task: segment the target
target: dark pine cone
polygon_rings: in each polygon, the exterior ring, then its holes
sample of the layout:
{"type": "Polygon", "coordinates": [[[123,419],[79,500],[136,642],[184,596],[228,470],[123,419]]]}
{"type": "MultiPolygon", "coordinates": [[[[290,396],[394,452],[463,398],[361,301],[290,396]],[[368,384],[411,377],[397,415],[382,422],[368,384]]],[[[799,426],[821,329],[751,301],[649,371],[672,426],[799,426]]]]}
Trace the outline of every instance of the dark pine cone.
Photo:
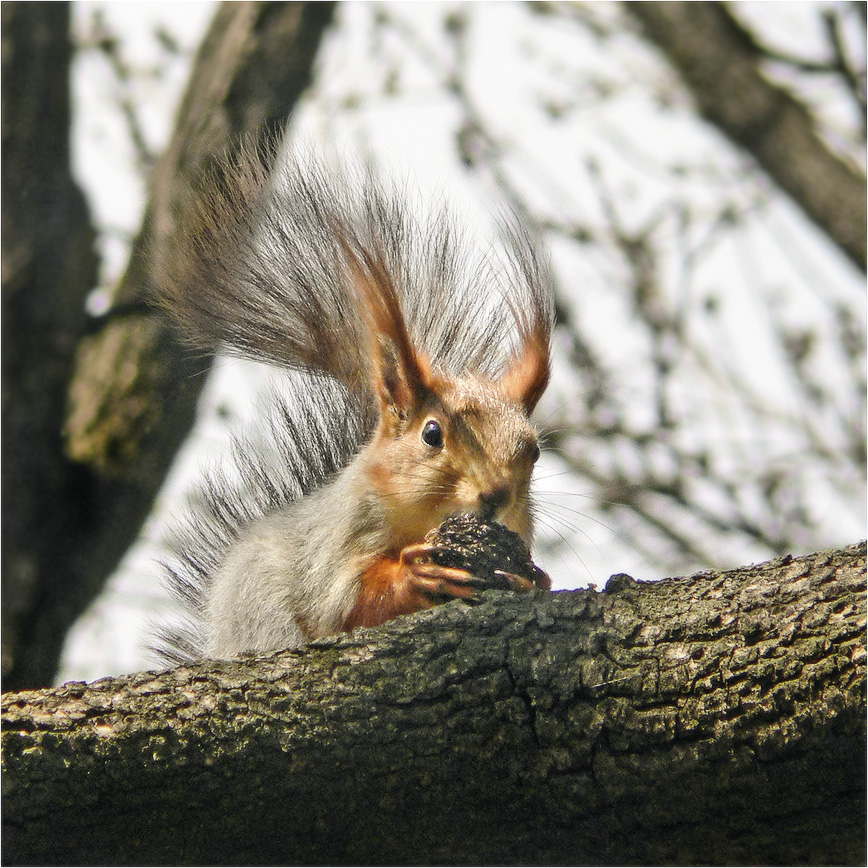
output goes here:
{"type": "Polygon", "coordinates": [[[532,582],[539,588],[550,589],[551,582],[547,574],[532,562],[530,553],[519,535],[500,524],[487,522],[474,515],[455,515],[447,518],[439,527],[427,534],[425,542],[437,548],[431,553],[432,560],[442,566],[464,569],[485,582],[485,589],[510,590],[510,584],[508,578],[495,571],[514,574],[532,582]]]}

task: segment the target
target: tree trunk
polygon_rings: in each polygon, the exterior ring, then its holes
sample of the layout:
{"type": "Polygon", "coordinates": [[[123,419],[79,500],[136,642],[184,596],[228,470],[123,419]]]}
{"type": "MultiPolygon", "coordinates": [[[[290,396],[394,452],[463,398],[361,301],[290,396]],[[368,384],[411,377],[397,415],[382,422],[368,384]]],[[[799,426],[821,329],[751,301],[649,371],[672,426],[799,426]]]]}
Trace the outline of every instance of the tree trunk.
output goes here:
{"type": "Polygon", "coordinates": [[[181,345],[166,322],[147,306],[154,262],[170,255],[174,221],[183,220],[191,185],[216,157],[236,146],[244,135],[282,127],[308,83],[321,37],[332,15],[333,3],[255,3],[222,4],[200,49],[169,148],[154,170],[148,212],[111,311],[86,334],[84,298],[95,282],[93,264],[84,276],[66,259],[52,266],[72,245],[92,242],[83,203],[68,179],[68,104],[61,113],[48,112],[53,100],[67,99],[68,6],[53,4],[4,4],[4,73],[9,42],[11,61],[34,66],[32,71],[4,79],[4,188],[8,177],[45,190],[13,206],[10,195],[4,197],[4,462],[3,676],[6,689],[47,685],[53,680],[66,631],[99,590],[138,533],[177,450],[191,426],[207,363],[181,345]],[[7,286],[7,257],[7,218],[12,227],[32,220],[49,242],[32,257],[31,267],[38,275],[54,267],[54,295],[37,285],[7,286]],[[7,17],[24,16],[23,8],[55,18],[52,43],[36,40],[36,48],[22,42],[18,30],[5,28],[7,17]],[[52,135],[63,143],[59,168],[46,167],[39,159],[51,139],[42,127],[29,134],[26,119],[53,119],[52,135]],[[55,70],[42,94],[33,88],[46,69],[55,70]],[[57,367],[48,389],[38,373],[53,364],[57,367]],[[10,139],[23,138],[20,149],[7,147],[7,130],[10,139]],[[7,88],[23,105],[7,106],[7,88]],[[49,232],[60,223],[63,233],[59,240],[49,232]],[[68,201],[77,208],[64,224],[68,201]],[[46,327],[55,319],[57,337],[46,327]],[[33,210],[41,202],[49,213],[33,210]]]}
{"type": "Polygon", "coordinates": [[[90,518],[88,475],[64,457],[62,431],[68,381],[73,368],[75,347],[86,331],[85,297],[96,282],[97,261],[87,205],[71,174],[69,152],[70,105],[69,74],[71,54],[68,4],[10,2],[2,4],[2,148],[2,450],[3,466],[2,495],[3,679],[7,689],[51,683],[60,646],[69,622],[65,616],[75,592],[68,562],[72,541],[79,539],[90,518]]]}
{"type": "Polygon", "coordinates": [[[476,608],[457,603],[270,657],[217,662],[3,697],[3,859],[10,864],[865,864],[865,543],[842,550],[650,584],[615,576],[603,591],[492,595],[476,608]]]}
{"type": "Polygon", "coordinates": [[[734,142],[752,154],[769,175],[864,272],[866,265],[866,180],[863,173],[851,167],[829,150],[817,133],[807,110],[784,89],[771,83],[762,73],[760,59],[751,37],[733,17],[724,4],[715,2],[626,2],[624,7],[641,22],[646,32],[678,70],[695,97],[700,112],[734,142]]]}

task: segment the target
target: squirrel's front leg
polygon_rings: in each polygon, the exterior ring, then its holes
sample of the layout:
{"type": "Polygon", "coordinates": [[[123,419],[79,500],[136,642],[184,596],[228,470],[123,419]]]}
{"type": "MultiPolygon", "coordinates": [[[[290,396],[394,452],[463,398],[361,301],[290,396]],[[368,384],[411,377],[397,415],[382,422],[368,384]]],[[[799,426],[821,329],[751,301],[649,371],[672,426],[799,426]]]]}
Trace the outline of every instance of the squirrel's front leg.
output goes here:
{"type": "MultiPolygon", "coordinates": [[[[342,624],[342,630],[349,630],[359,626],[377,626],[397,616],[423,610],[455,598],[473,600],[489,584],[466,570],[438,565],[430,558],[436,547],[423,543],[405,547],[397,558],[389,557],[381,558],[362,574],[359,595],[353,608],[342,624]]],[[[533,583],[519,576],[503,573],[509,580],[512,590],[522,592],[534,589],[533,583]]]]}

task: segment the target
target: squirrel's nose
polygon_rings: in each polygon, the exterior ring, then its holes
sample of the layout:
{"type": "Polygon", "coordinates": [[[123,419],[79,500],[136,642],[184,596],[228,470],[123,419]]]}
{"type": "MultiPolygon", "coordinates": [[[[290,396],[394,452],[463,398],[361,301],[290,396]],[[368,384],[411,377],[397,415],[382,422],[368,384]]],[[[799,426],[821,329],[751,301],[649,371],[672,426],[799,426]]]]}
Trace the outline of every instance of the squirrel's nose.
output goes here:
{"type": "Polygon", "coordinates": [[[508,486],[504,485],[479,494],[480,510],[480,517],[486,520],[494,519],[499,510],[508,504],[510,499],[510,492],[508,486]]]}

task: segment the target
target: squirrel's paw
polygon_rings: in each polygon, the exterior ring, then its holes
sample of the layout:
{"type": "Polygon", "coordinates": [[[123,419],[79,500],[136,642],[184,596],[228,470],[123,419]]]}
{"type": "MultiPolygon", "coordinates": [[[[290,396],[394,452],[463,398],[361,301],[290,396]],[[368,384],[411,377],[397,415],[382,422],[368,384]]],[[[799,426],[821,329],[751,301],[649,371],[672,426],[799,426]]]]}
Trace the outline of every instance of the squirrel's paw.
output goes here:
{"type": "Polygon", "coordinates": [[[401,553],[401,564],[405,568],[408,585],[416,592],[430,598],[475,600],[485,583],[466,570],[439,565],[431,561],[432,546],[423,543],[405,547],[401,553]]]}
{"type": "Polygon", "coordinates": [[[401,553],[401,562],[409,572],[409,580],[415,590],[428,596],[473,600],[478,598],[480,591],[494,587],[504,590],[504,580],[509,590],[516,592],[526,592],[536,588],[532,582],[517,575],[500,570],[494,571],[500,580],[495,584],[466,570],[452,567],[443,566],[432,561],[432,555],[437,551],[437,547],[424,543],[407,546],[401,553]]]}

